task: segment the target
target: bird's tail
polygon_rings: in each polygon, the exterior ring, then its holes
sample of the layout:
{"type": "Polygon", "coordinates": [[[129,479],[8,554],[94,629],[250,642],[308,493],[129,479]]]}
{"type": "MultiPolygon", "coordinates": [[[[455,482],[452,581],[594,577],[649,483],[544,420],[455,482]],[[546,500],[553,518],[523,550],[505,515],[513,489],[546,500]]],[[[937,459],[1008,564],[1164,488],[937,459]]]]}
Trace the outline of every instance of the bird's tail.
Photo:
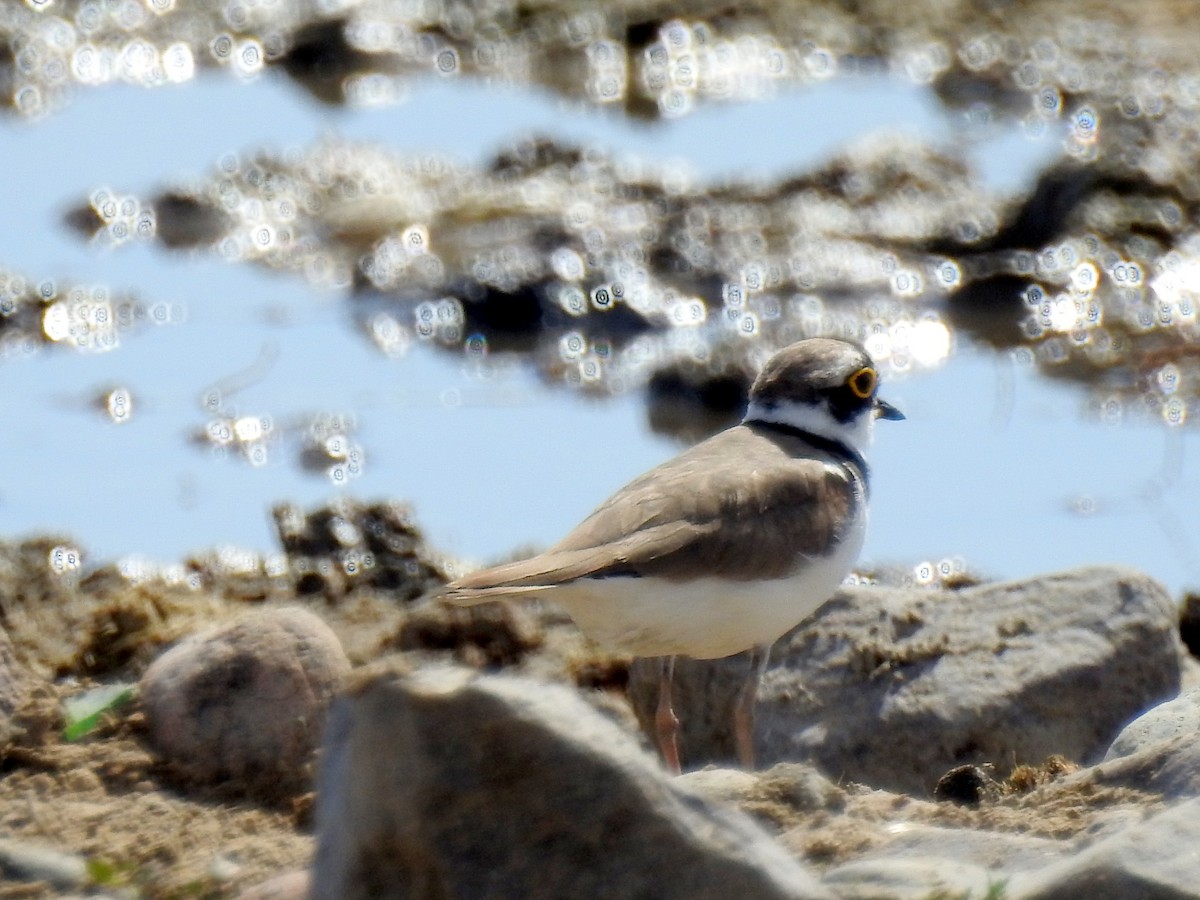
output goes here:
{"type": "Polygon", "coordinates": [[[467,607],[502,600],[533,599],[548,589],[548,585],[471,587],[459,586],[461,582],[453,582],[434,595],[437,600],[457,606],[467,607]]]}

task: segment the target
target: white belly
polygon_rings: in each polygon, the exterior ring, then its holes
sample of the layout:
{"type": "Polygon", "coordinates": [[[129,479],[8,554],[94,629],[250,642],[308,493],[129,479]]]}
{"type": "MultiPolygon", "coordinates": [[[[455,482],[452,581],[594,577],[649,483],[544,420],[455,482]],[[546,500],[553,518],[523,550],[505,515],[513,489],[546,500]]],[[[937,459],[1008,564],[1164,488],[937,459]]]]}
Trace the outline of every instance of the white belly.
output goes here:
{"type": "Polygon", "coordinates": [[[814,612],[832,595],[854,566],[865,535],[865,521],[861,520],[848,532],[833,555],[812,562],[789,577],[762,581],[737,581],[712,578],[678,581],[647,577],[615,577],[603,579],[583,579],[558,587],[542,595],[563,605],[584,633],[598,642],[641,656],[684,655],[701,659],[725,657],[763,644],[769,645],[814,612]]]}

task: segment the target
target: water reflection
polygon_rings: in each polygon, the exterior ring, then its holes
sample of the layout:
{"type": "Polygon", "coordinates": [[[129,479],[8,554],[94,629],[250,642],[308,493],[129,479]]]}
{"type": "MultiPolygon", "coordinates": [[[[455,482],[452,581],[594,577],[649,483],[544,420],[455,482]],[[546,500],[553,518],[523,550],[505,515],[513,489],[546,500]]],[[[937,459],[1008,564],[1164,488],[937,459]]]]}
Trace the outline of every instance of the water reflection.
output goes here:
{"type": "Polygon", "coordinates": [[[114,208],[151,224],[125,234],[179,248],[189,234],[224,258],[293,273],[321,287],[354,286],[356,316],[369,340],[391,355],[422,341],[458,353],[519,351],[528,355],[547,380],[602,394],[640,386],[657,370],[696,357],[699,340],[710,376],[751,372],[773,348],[805,336],[871,337],[881,358],[898,369],[938,365],[951,348],[939,309],[968,276],[956,258],[921,245],[961,231],[964,216],[979,239],[996,233],[1004,203],[980,190],[960,158],[913,143],[867,141],[813,174],[776,183],[697,185],[671,168],[627,167],[599,150],[534,138],[504,150],[477,168],[434,156],[406,157],[374,147],[327,141],[307,151],[224,157],[209,178],[151,199],[122,198],[100,190],[68,219],[109,246],[114,208]],[[679,349],[679,330],[695,333],[679,349]],[[912,334],[920,340],[915,353],[907,345],[912,334]],[[631,357],[623,351],[644,336],[631,357]]]}
{"type": "MultiPolygon", "coordinates": [[[[151,247],[206,253],[344,293],[349,314],[369,344],[393,358],[421,345],[485,369],[517,353],[548,383],[596,396],[646,389],[654,426],[690,438],[736,417],[747,379],[774,346],[820,333],[864,340],[892,376],[937,367],[965,342],[1016,352],[1054,378],[1084,387],[1099,422],[1147,421],[1181,434],[1198,399],[1195,309],[1200,287],[1197,223],[1200,81],[1193,49],[1159,3],[1144,4],[1134,27],[1117,4],[1093,3],[1083,11],[1020,2],[1001,23],[965,4],[932,23],[885,5],[740,10],[703,4],[677,4],[669,18],[631,7],[423,4],[360,3],[328,15],[288,4],[78,3],[7,5],[0,9],[0,97],[17,116],[50,113],[76,89],[105,84],[171,85],[216,68],[246,80],[280,70],[327,103],[400,101],[414,73],[546,86],[561,95],[649,119],[681,117],[714,102],[738,101],[855,72],[892,72],[931,89],[969,127],[1005,118],[1061,140],[1062,157],[1030,190],[1003,197],[986,189],[959,147],[935,147],[887,136],[864,140],[810,172],[705,185],[681,166],[647,166],[595,148],[536,138],[520,141],[476,166],[438,154],[408,155],[334,138],[313,146],[223,155],[212,169],[142,197],[117,184],[82,195],[69,221],[103,248],[151,247]]],[[[0,344],[10,353],[42,348],[109,349],[138,321],[180,321],[181,311],[154,301],[145,309],[111,289],[38,284],[7,274],[0,286],[0,344]]],[[[236,409],[225,388],[194,422],[205,447],[258,465],[284,456],[339,483],[361,471],[365,453],[353,431],[274,415],[250,402],[236,409]]],[[[111,421],[128,420],[115,389],[103,394],[111,421]]]]}
{"type": "Polygon", "coordinates": [[[36,281],[21,273],[0,269],[0,357],[29,354],[43,347],[52,346],[86,352],[107,352],[119,347],[122,336],[144,325],[178,324],[187,317],[182,306],[161,303],[148,306],[132,296],[112,293],[106,286],[61,283],[48,279],[36,281]]]}

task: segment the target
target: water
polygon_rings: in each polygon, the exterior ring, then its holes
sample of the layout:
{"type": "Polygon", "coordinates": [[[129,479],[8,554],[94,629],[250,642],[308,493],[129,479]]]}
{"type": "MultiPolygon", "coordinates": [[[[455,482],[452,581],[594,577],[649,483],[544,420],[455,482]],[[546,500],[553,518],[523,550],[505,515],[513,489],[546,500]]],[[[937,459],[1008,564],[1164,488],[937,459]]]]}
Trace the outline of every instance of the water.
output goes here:
{"type": "MultiPolygon", "coordinates": [[[[760,103],[707,109],[653,128],[601,112],[568,108],[537,91],[491,90],[461,81],[420,82],[404,105],[365,110],[321,108],[282,81],[267,76],[247,85],[211,74],[185,86],[156,90],[116,87],[81,93],[66,110],[35,123],[0,120],[0,145],[7,176],[0,185],[0,264],[29,276],[104,285],[170,309],[175,320],[126,335],[111,353],[83,354],[54,348],[0,361],[0,465],[0,533],[10,537],[39,530],[66,531],[97,561],[138,554],[166,561],[222,543],[275,550],[267,509],[278,500],[314,505],[345,489],[360,497],[406,497],[435,547],[484,560],[525,545],[551,543],[624,481],[679,449],[646,428],[644,407],[636,393],[599,402],[541,384],[518,360],[481,376],[467,360],[419,346],[396,358],[379,354],[358,333],[342,295],[207,256],[172,254],[144,245],[103,253],[66,230],[60,216],[99,186],[141,195],[208,171],[225,152],[304,146],[330,132],[408,152],[445,152],[473,162],[532,130],[658,161],[683,160],[701,180],[758,173],[767,178],[810,167],[859,133],[888,126],[966,145],[991,185],[1018,190],[1056,149],[1053,138],[1031,144],[1014,129],[966,127],[914,85],[879,79],[842,79],[760,103]],[[365,458],[362,474],[341,488],[297,465],[302,424],[319,412],[352,417],[365,458]],[[210,421],[203,398],[213,386],[225,387],[225,411],[265,420],[277,435],[258,466],[189,438],[210,421]],[[115,385],[129,389],[133,413],[120,425],[95,406],[115,385]]],[[[969,346],[960,337],[946,366],[884,386],[884,395],[908,414],[906,423],[881,423],[873,459],[873,522],[863,560],[922,573],[921,563],[965,565],[994,577],[1015,577],[1093,562],[1133,564],[1178,589],[1200,580],[1196,528],[1187,515],[1199,500],[1194,444],[1186,430],[1138,418],[1111,425],[1087,416],[1079,388],[1046,379],[1020,357],[969,346]]]]}

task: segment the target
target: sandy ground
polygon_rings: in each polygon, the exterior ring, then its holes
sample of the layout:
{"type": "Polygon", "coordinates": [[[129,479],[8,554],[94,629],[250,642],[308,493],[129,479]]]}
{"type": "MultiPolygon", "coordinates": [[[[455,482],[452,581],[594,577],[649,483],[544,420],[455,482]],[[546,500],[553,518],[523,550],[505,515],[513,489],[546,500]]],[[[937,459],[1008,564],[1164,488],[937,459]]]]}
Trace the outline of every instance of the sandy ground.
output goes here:
{"type": "MultiPolygon", "coordinates": [[[[339,597],[299,597],[286,584],[241,576],[196,587],[161,584],[132,585],[103,570],[76,584],[45,571],[46,547],[41,541],[0,547],[1,620],[31,674],[31,694],[16,718],[21,731],[0,753],[0,836],[41,843],[86,857],[98,882],[144,897],[229,897],[272,876],[308,865],[313,851],[311,792],[250,799],[236,782],[214,787],[187,783],[154,757],[144,742],[144,723],[134,702],[80,742],[63,738],[63,700],[103,682],[135,681],[151,660],[179,636],[271,604],[303,604],[331,624],[355,665],[400,651],[415,665],[446,653],[475,666],[512,668],[534,676],[575,683],[611,714],[634,721],[622,694],[629,660],[604,655],[588,644],[559,612],[484,606],[471,611],[398,603],[392,595],[359,590],[339,597]]],[[[787,772],[765,776],[738,801],[800,857],[817,867],[840,863],[877,844],[886,830],[905,822],[1026,833],[1068,840],[1115,816],[1142,815],[1159,805],[1155,798],[1112,787],[1066,788],[1055,779],[1070,766],[1052,766],[1047,770],[1028,770],[972,808],[844,785],[835,800],[814,805],[802,797],[787,772]]],[[[59,896],[43,885],[0,880],[0,899],[59,896]]]]}
{"type": "MultiPolygon", "coordinates": [[[[236,785],[217,790],[175,785],[170,773],[156,763],[139,739],[139,716],[135,713],[79,744],[66,743],[49,731],[43,745],[10,753],[0,783],[0,833],[87,855],[100,882],[144,897],[229,897],[274,875],[307,866],[315,845],[311,832],[312,795],[298,795],[287,804],[257,804],[238,799],[236,785]]],[[[894,830],[903,822],[1012,832],[1067,839],[1083,833],[1101,819],[1118,814],[1141,815],[1158,805],[1155,799],[1118,787],[1060,790],[1052,783],[1034,792],[998,798],[973,809],[853,787],[833,807],[814,811],[797,807],[794,784],[782,771],[778,778],[767,777],[742,801],[743,808],[774,832],[792,852],[817,868],[844,862],[880,843],[883,829],[894,830]]],[[[1,881],[0,899],[60,896],[43,885],[1,881]]],[[[54,718],[55,697],[45,697],[47,720],[54,718]]]]}
{"type": "MultiPolygon", "coordinates": [[[[514,666],[532,674],[596,685],[612,667],[612,661],[596,657],[561,616],[538,617],[504,608],[448,614],[398,600],[414,591],[347,590],[343,582],[300,596],[290,582],[256,573],[216,574],[196,564],[190,584],[155,580],[132,584],[107,567],[79,579],[53,572],[45,563],[62,538],[46,537],[0,546],[0,619],[28,676],[27,698],[15,717],[18,734],[6,740],[0,728],[0,837],[33,842],[86,857],[99,883],[145,897],[226,897],[276,874],[308,865],[313,850],[311,793],[250,797],[236,782],[215,787],[189,783],[155,758],[146,743],[144,721],[135,701],[114,713],[97,729],[76,743],[64,740],[64,700],[107,682],[135,682],[153,659],[180,637],[272,605],[302,605],[322,617],[336,632],[354,665],[401,651],[415,663],[449,653],[465,663],[481,667],[514,666]],[[546,628],[560,634],[553,653],[536,653],[546,645],[546,628]]],[[[44,886],[0,879],[0,898],[59,896],[44,886]]]]}
{"type": "MultiPolygon", "coordinates": [[[[223,897],[280,872],[306,866],[314,844],[308,829],[310,802],[301,796],[292,810],[274,809],[192,789],[185,794],[169,786],[170,780],[138,740],[137,716],[78,745],[52,738],[37,749],[22,749],[5,759],[5,774],[0,780],[0,833],[86,855],[97,880],[109,886],[129,888],[135,895],[151,897],[223,897]]],[[[59,896],[55,891],[27,883],[0,881],[1,898],[59,896]]]]}

